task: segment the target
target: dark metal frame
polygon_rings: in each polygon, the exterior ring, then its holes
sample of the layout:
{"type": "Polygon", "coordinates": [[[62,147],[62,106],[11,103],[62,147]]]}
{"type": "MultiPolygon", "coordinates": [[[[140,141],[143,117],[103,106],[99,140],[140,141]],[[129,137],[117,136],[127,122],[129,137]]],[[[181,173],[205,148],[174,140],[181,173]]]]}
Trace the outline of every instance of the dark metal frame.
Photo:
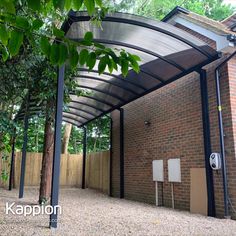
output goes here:
{"type": "MultiPolygon", "coordinates": [[[[113,86],[119,87],[119,88],[131,93],[135,95],[137,95],[139,94],[135,91],[126,87],[125,86],[115,82],[116,81],[108,80],[104,79],[88,75],[78,75],[77,77],[76,75],[75,81],[78,77],[80,81],[80,77],[82,79],[87,79],[103,82],[109,84],[113,86]]],[[[124,81],[123,83],[125,83],[124,81]]]]}
{"type": "Polygon", "coordinates": [[[63,111],[63,116],[66,118],[72,118],[72,119],[74,118],[69,115],[73,115],[88,121],[91,119],[80,114],[75,113],[70,111],[63,111]]]}
{"type": "Polygon", "coordinates": [[[27,149],[28,135],[28,131],[29,119],[28,114],[29,108],[30,94],[29,92],[27,96],[26,107],[26,111],[24,119],[24,134],[23,143],[22,152],[21,169],[20,181],[19,194],[19,198],[23,198],[24,192],[24,185],[25,177],[26,159],[27,149]]]}
{"type": "Polygon", "coordinates": [[[90,104],[85,103],[85,102],[73,100],[71,100],[71,103],[75,103],[85,106],[92,108],[95,110],[100,111],[98,112],[104,113],[105,111],[105,110],[98,108],[97,107],[90,104]]]}
{"type": "Polygon", "coordinates": [[[108,96],[110,96],[122,102],[128,102],[120,96],[117,95],[117,94],[106,91],[104,91],[101,89],[96,87],[92,87],[83,85],[78,85],[78,88],[86,89],[98,92],[104,94],[108,96]]]}
{"type": "MultiPolygon", "coordinates": [[[[63,118],[62,121],[73,125],[77,127],[78,127],[79,124],[75,123],[75,121],[73,120],[71,120],[67,118],[63,118]]],[[[80,124],[81,124],[81,123],[80,122],[80,124]]]]}
{"type": "MultiPolygon", "coordinates": [[[[139,47],[121,42],[114,41],[110,40],[94,39],[96,41],[127,47],[143,51],[157,57],[157,58],[162,59],[167,63],[173,66],[182,72],[165,82],[162,78],[160,78],[152,73],[146,71],[141,68],[141,72],[145,73],[151,77],[160,81],[162,83],[150,89],[145,88],[141,85],[128,79],[124,82],[131,84],[145,90],[139,94],[139,95],[127,101],[121,97],[117,96],[117,94],[112,94],[107,91],[103,91],[97,88],[92,88],[88,86],[84,86],[82,87],[106,94],[107,96],[111,96],[121,101],[115,104],[115,105],[104,100],[93,96],[82,96],[85,97],[90,98],[107,105],[111,107],[111,109],[106,110],[98,116],[88,122],[89,122],[114,110],[134,100],[167,84],[172,82],[177,79],[193,71],[199,70],[203,66],[213,61],[214,60],[218,59],[218,55],[212,55],[206,50],[200,46],[195,45],[195,44],[181,36],[168,31],[162,28],[157,25],[153,25],[148,22],[144,21],[140,21],[139,18],[135,19],[120,17],[126,14],[112,14],[103,19],[103,21],[114,22],[122,23],[127,24],[139,26],[145,28],[162,33],[182,42],[194,49],[200,53],[207,58],[204,62],[197,66],[190,68],[186,70],[178,64],[168,59],[150,51],[139,47]]],[[[89,21],[90,17],[84,12],[78,14],[72,11],[68,14],[68,19],[64,22],[62,26],[62,30],[67,33],[73,23],[83,21],[89,21]]],[[[120,75],[111,75],[105,72],[104,74],[110,75],[117,79],[122,79],[120,75]]],[[[81,71],[85,71],[89,73],[87,69],[78,69],[81,71]]],[[[92,73],[96,72],[96,70],[91,70],[92,73]]],[[[86,122],[81,125],[85,125],[87,122],[86,122]]]]}
{"type": "Polygon", "coordinates": [[[120,197],[121,199],[124,198],[124,109],[122,108],[119,109],[120,113],[120,197]]]}
{"type": "MultiPolygon", "coordinates": [[[[84,97],[106,105],[111,108],[104,110],[88,104],[83,104],[102,112],[92,119],[83,118],[80,114],[80,118],[87,120],[84,122],[80,122],[77,117],[79,117],[77,114],[65,111],[64,116],[63,115],[64,78],[65,66],[60,67],[58,73],[56,110],[55,119],[55,131],[54,138],[55,142],[54,147],[52,181],[51,202],[51,206],[54,208],[58,203],[59,185],[60,167],[61,145],[61,126],[63,121],[76,125],[78,127],[84,127],[90,122],[116,109],[120,109],[120,198],[124,198],[125,193],[124,188],[125,183],[124,180],[124,111],[122,106],[139,98],[176,80],[194,71],[197,71],[207,64],[219,58],[218,55],[210,55],[207,51],[182,37],[157,26],[152,25],[147,22],[143,22],[133,19],[120,18],[116,15],[111,15],[106,17],[103,21],[108,21],[139,26],[165,34],[190,46],[194,49],[202,54],[207,59],[195,67],[192,67],[185,70],[182,66],[156,53],[153,53],[148,50],[128,44],[120,42],[104,40],[103,42],[135,49],[149,54],[155,56],[178,69],[180,73],[166,81],[154,74],[146,71],[141,67],[141,72],[161,82],[151,88],[147,88],[133,81],[135,77],[131,77],[125,81],[125,83],[135,86],[143,91],[137,94],[137,95],[127,100],[114,93],[109,92],[111,91],[105,91],[98,87],[93,88],[89,86],[78,85],[78,88],[87,89],[101,93],[116,99],[119,101],[111,103],[100,97],[95,95],[81,95],[84,97]],[[70,117],[69,114],[74,114],[77,118],[70,117]]],[[[82,15],[78,16],[71,10],[67,20],[62,24],[62,29],[66,34],[74,22],[83,21],[89,21],[91,17],[82,15]]],[[[85,188],[86,150],[86,127],[84,130],[83,165],[83,177],[82,188],[85,188]]],[[[57,212],[53,212],[50,216],[50,227],[57,228],[57,212]]],[[[120,75],[109,75],[120,81],[123,77],[120,75]]],[[[114,81],[104,81],[101,77],[100,81],[114,85],[114,81]]],[[[28,109],[26,109],[24,113],[22,108],[20,114],[21,115],[25,113],[25,117],[27,117],[28,109]]],[[[25,119],[25,131],[27,131],[27,124],[25,119]]],[[[126,91],[130,90],[130,88],[122,88],[126,91]]],[[[110,183],[110,189],[112,189],[112,180],[110,183]]],[[[84,102],[77,101],[78,105],[84,102]]],[[[27,132],[25,132],[26,138],[27,142],[27,132]]],[[[25,152],[26,150],[26,142],[24,142],[25,146],[25,152]]],[[[112,173],[110,173],[110,178],[112,178],[112,173]]],[[[135,90],[131,93],[135,94],[135,90]]],[[[95,70],[90,71],[95,73],[95,70]]],[[[204,93],[202,98],[205,98],[204,93]]],[[[82,110],[78,108],[77,111],[82,110]]],[[[111,155],[112,153],[112,146],[111,148],[111,155]]],[[[112,127],[112,121],[111,123],[111,129],[112,127]]],[[[88,72],[88,70],[83,70],[88,72]]],[[[104,74],[109,74],[105,72],[104,74]]]]}
{"type": "Polygon", "coordinates": [[[69,104],[68,108],[78,110],[76,111],[80,111],[90,115],[93,116],[93,117],[97,115],[98,114],[93,113],[90,111],[85,110],[81,108],[70,105],[69,104]]]}
{"type": "MultiPolygon", "coordinates": [[[[208,58],[212,58],[212,56],[207,52],[201,48],[197,46],[190,41],[182,37],[172,33],[162,28],[148,24],[148,23],[137,21],[137,20],[122,18],[116,16],[110,15],[103,19],[104,22],[108,21],[109,22],[114,22],[128,24],[138,26],[156,31],[162,33],[180,41],[183,42],[196,50],[200,52],[200,53],[208,58]]],[[[66,28],[69,27],[68,29],[70,28],[71,24],[75,22],[86,21],[90,21],[91,19],[91,17],[90,16],[82,15],[77,16],[76,13],[76,12],[71,11],[68,18],[69,18],[68,21],[70,21],[66,24],[66,28]]]]}
{"type": "MultiPolygon", "coordinates": [[[[182,66],[171,60],[164,57],[159,54],[149,50],[136,46],[130,44],[124,43],[117,41],[108,40],[102,39],[94,39],[95,42],[101,43],[105,44],[114,45],[120,46],[133,49],[148,54],[157,58],[171,65],[181,71],[183,71],[186,69],[182,67],[182,66]]],[[[81,38],[79,38],[75,41],[80,41],[84,40],[81,38]]]]}
{"type": "Polygon", "coordinates": [[[83,137],[83,157],[82,172],[82,189],[85,189],[86,187],[86,167],[87,151],[87,131],[86,127],[83,127],[84,136],[83,137]]]}
{"type": "MultiPolygon", "coordinates": [[[[171,79],[170,79],[164,83],[159,84],[156,86],[150,89],[148,89],[139,96],[129,100],[128,102],[124,103],[118,103],[117,105],[113,105],[113,107],[105,112],[101,114],[95,118],[90,120],[90,121],[84,123],[80,126],[78,127],[83,127],[81,126],[86,125],[90,122],[91,122],[96,119],[100,117],[113,111],[114,110],[118,109],[123,106],[141,97],[142,97],[147,94],[163,87],[168,84],[169,84],[186,75],[192,72],[201,70],[202,67],[212,62],[212,60],[207,60],[197,66],[189,69],[184,72],[183,72],[176,76],[171,79]]],[[[215,58],[216,61],[219,57],[218,54],[215,58]]]]}
{"type": "Polygon", "coordinates": [[[14,175],[15,158],[15,150],[16,134],[16,129],[14,128],[12,140],[12,145],[11,160],[10,170],[9,183],[9,191],[11,191],[13,187],[14,175]]]}
{"type": "Polygon", "coordinates": [[[209,162],[209,158],[211,153],[211,143],[210,124],[209,113],[208,94],[208,90],[206,72],[204,69],[199,72],[200,76],[200,83],[201,93],[202,113],[203,134],[204,140],[204,145],[205,159],[206,179],[207,188],[208,204],[208,216],[214,217],[215,215],[215,204],[214,189],[213,172],[209,162]]]}
{"type": "MultiPolygon", "coordinates": [[[[138,84],[135,82],[129,80],[125,80],[125,82],[126,83],[127,83],[140,89],[145,90],[146,90],[146,88],[139,84],[138,84]]],[[[118,80],[123,81],[124,81],[124,79],[119,76],[120,75],[111,74],[107,72],[103,72],[103,74],[108,76],[113,77],[118,80]]],[[[98,70],[91,70],[84,68],[78,68],[78,71],[87,72],[89,73],[87,74],[91,73],[94,73],[99,74],[98,70]]]]}
{"type": "Polygon", "coordinates": [[[113,164],[113,120],[111,116],[110,118],[110,160],[109,167],[110,165],[109,180],[110,180],[109,185],[109,196],[112,197],[113,195],[112,190],[113,186],[112,188],[113,184],[112,180],[113,176],[112,178],[113,164]]]}
{"type": "MultiPolygon", "coordinates": [[[[58,73],[57,86],[57,91],[56,108],[55,121],[54,146],[53,162],[52,175],[51,196],[51,205],[53,208],[55,210],[55,208],[58,204],[59,186],[60,169],[61,151],[61,137],[62,115],[63,106],[64,88],[64,81],[65,65],[62,65],[59,69],[58,73]]],[[[56,211],[54,211],[53,212],[50,216],[50,227],[53,228],[57,228],[57,217],[58,213],[56,207],[56,211]]]]}
{"type": "Polygon", "coordinates": [[[114,105],[114,104],[107,101],[101,98],[99,98],[92,96],[86,95],[82,95],[82,97],[88,98],[93,100],[104,104],[108,106],[113,107],[114,105]]]}

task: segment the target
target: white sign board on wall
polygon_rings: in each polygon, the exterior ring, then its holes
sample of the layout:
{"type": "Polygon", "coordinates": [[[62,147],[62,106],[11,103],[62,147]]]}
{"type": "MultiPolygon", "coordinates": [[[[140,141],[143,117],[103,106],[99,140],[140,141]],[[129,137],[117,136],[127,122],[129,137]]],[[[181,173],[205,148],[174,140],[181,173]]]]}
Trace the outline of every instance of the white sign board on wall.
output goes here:
{"type": "Polygon", "coordinates": [[[181,172],[180,159],[178,158],[174,159],[169,159],[168,162],[168,181],[171,182],[181,182],[181,172]]]}
{"type": "Polygon", "coordinates": [[[164,180],[164,175],[163,160],[153,160],[152,164],[153,166],[153,181],[163,182],[164,180]]]}

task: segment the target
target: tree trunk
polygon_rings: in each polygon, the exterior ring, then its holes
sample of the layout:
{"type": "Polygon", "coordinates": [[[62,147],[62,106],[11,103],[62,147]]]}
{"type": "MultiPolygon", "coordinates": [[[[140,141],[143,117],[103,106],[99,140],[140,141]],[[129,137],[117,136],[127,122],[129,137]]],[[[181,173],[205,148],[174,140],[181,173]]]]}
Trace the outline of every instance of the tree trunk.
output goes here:
{"type": "Polygon", "coordinates": [[[69,141],[71,133],[72,128],[72,124],[66,124],[65,129],[65,130],[62,143],[62,154],[68,154],[68,149],[69,141]]]}
{"type": "MultiPolygon", "coordinates": [[[[53,120],[53,114],[48,113],[46,116],[45,128],[44,135],[44,144],[42,161],[41,174],[40,188],[39,195],[39,204],[43,204],[48,202],[50,198],[51,194],[51,185],[52,173],[53,155],[54,141],[53,120]]],[[[47,111],[52,111],[53,109],[53,102],[48,102],[47,107],[47,111]]]]}

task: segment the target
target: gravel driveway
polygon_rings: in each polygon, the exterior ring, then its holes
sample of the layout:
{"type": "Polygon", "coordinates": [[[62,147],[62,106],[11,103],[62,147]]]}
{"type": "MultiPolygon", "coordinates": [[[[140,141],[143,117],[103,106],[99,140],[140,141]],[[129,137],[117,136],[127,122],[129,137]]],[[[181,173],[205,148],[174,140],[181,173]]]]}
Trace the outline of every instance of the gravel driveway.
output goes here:
{"type": "Polygon", "coordinates": [[[25,193],[25,198],[22,200],[17,199],[18,191],[14,190],[10,192],[6,190],[0,189],[0,236],[4,235],[11,236],[15,235],[19,236],[24,235],[38,235],[42,236],[51,235],[69,236],[74,235],[79,236],[84,235],[88,236],[93,235],[133,235],[137,236],[156,235],[208,235],[221,236],[225,235],[229,236],[236,235],[236,221],[230,220],[212,218],[188,213],[188,212],[174,210],[126,200],[122,200],[108,197],[102,194],[92,190],[70,189],[60,189],[60,204],[62,207],[62,213],[59,217],[58,230],[50,230],[48,227],[48,215],[31,216],[5,215],[5,206],[6,202],[27,205],[33,205],[37,203],[38,190],[35,188],[26,188],[25,193]]]}

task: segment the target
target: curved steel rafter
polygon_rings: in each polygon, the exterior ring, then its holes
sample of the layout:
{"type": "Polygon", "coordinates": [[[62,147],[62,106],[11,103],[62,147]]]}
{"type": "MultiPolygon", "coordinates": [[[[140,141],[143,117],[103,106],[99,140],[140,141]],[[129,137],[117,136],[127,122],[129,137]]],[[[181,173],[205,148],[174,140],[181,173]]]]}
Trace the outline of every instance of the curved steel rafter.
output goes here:
{"type": "Polygon", "coordinates": [[[73,100],[69,101],[72,103],[75,103],[85,106],[92,108],[95,110],[96,110],[102,113],[106,111],[90,104],[85,103],[85,102],[73,100]]]}
{"type": "Polygon", "coordinates": [[[75,110],[83,112],[90,115],[94,117],[94,116],[98,115],[96,114],[91,112],[78,107],[73,106],[71,105],[66,106],[71,109],[75,109],[75,110]]]}
{"type": "Polygon", "coordinates": [[[119,84],[114,81],[104,79],[88,75],[77,75],[75,79],[78,77],[79,78],[83,78],[81,79],[85,78],[97,81],[100,81],[105,83],[110,84],[114,86],[118,87],[135,95],[137,95],[139,94],[135,91],[126,87],[123,85],[119,84]]]}
{"type": "MultiPolygon", "coordinates": [[[[119,75],[111,74],[107,72],[103,72],[104,75],[116,78],[117,79],[129,84],[143,90],[146,90],[146,88],[142,85],[129,80],[122,77],[120,76],[122,75],[119,75]]],[[[89,75],[90,72],[99,74],[99,71],[94,69],[90,70],[85,68],[78,68],[78,71],[87,72],[88,72],[89,75]]]]}
{"type": "MultiPolygon", "coordinates": [[[[103,19],[104,23],[105,21],[110,22],[114,22],[128,24],[138,26],[156,31],[162,33],[180,41],[193,48],[209,59],[211,59],[214,57],[206,51],[201,48],[190,41],[184,38],[169,31],[164,29],[157,26],[152,25],[144,22],[136,21],[138,20],[124,18],[113,16],[108,16],[103,19]]],[[[77,22],[90,21],[91,19],[91,17],[90,16],[82,15],[76,16],[72,11],[68,18],[72,20],[72,23],[77,22]]]]}
{"type": "MultiPolygon", "coordinates": [[[[76,112],[67,111],[63,111],[63,116],[67,117],[65,116],[69,115],[73,115],[79,118],[81,118],[88,121],[91,119],[80,114],[74,113],[76,112]]],[[[71,117],[72,119],[74,118],[72,117],[71,117]]]]}
{"type": "Polygon", "coordinates": [[[104,91],[101,89],[96,87],[92,87],[83,85],[78,85],[77,87],[79,88],[86,89],[102,93],[109,96],[114,98],[120,101],[125,102],[126,102],[126,100],[114,93],[112,93],[108,91],[104,91]]]}
{"type": "Polygon", "coordinates": [[[79,126],[82,124],[78,122],[80,124],[78,124],[74,122],[75,120],[68,118],[63,117],[62,121],[66,122],[67,123],[71,124],[79,128],[79,126]]]}
{"type": "MultiPolygon", "coordinates": [[[[101,39],[94,39],[95,42],[101,43],[105,44],[114,45],[120,46],[133,49],[147,54],[155,57],[173,66],[178,69],[178,70],[183,71],[186,69],[172,60],[170,59],[168,59],[161,55],[152,51],[142,48],[137,46],[122,42],[109,40],[101,39]]],[[[84,39],[80,38],[79,38],[75,40],[77,41],[81,41],[84,39]]]]}

